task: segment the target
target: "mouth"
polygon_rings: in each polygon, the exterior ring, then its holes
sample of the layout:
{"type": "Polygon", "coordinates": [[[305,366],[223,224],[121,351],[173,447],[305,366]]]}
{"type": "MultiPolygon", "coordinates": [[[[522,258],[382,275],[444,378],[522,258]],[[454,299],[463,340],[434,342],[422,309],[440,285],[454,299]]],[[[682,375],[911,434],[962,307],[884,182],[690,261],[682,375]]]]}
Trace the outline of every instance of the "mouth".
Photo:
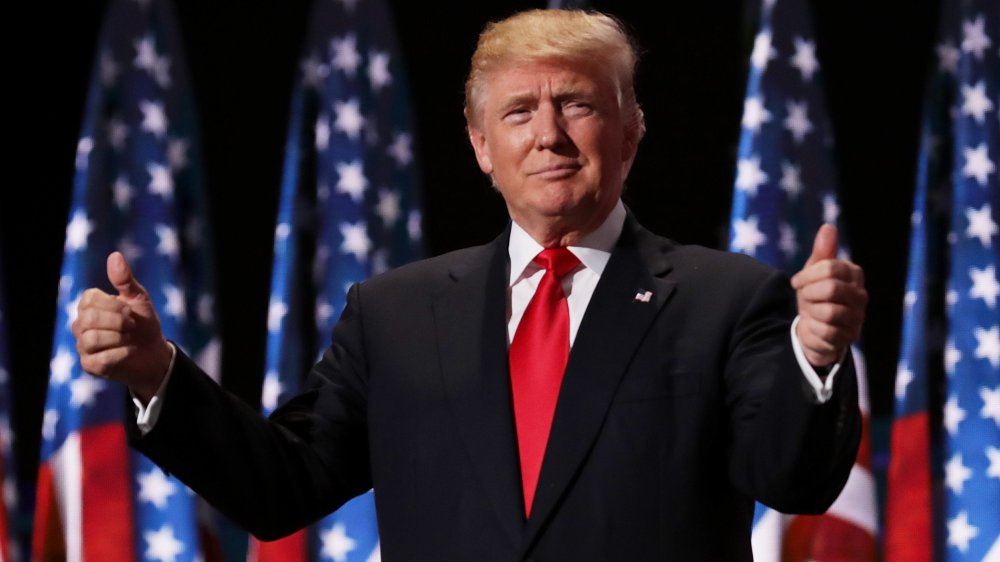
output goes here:
{"type": "Polygon", "coordinates": [[[545,179],[562,179],[570,177],[579,171],[581,167],[580,163],[574,162],[561,163],[553,164],[541,167],[529,173],[528,175],[538,177],[545,179]]]}

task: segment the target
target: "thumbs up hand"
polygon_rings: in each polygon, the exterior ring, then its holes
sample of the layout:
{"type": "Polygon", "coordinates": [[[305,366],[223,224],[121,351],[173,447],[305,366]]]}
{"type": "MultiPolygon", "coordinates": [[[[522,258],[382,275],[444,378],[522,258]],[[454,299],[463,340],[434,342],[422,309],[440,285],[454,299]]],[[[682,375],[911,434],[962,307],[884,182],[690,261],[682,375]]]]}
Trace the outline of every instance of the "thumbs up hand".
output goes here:
{"type": "Polygon", "coordinates": [[[110,295],[96,288],[87,289],[80,298],[77,317],[72,326],[72,331],[77,341],[77,349],[83,369],[92,374],[127,384],[138,397],[146,402],[156,393],[171,361],[173,350],[163,336],[159,319],[146,289],[136,280],[122,254],[114,252],[107,259],[107,275],[119,295],[110,295]]]}
{"type": "Polygon", "coordinates": [[[799,318],[796,333],[807,360],[815,367],[825,367],[838,361],[851,343],[858,338],[864,318],[868,296],[864,286],[864,274],[862,268],[851,262],[837,258],[837,228],[825,223],[817,232],[812,252],[804,267],[791,280],[792,287],[796,290],[799,318]]]}

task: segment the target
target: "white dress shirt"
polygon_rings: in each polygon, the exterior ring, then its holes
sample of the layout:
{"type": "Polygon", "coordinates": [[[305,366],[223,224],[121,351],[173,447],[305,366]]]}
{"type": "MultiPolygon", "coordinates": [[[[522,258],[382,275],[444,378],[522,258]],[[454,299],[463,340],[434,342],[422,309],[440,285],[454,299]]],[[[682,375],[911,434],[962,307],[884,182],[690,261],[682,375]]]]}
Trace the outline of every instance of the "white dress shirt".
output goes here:
{"type": "MultiPolygon", "coordinates": [[[[596,229],[567,248],[582,262],[577,268],[562,278],[561,282],[569,307],[569,341],[572,346],[587,307],[624,226],[626,211],[620,200],[604,222],[596,229]]],[[[507,312],[508,324],[507,328],[508,344],[512,341],[518,325],[545,271],[532,261],[544,248],[514,221],[512,225],[508,249],[509,257],[509,278],[507,312]]],[[[790,335],[795,356],[806,380],[814,390],[819,404],[828,401],[832,395],[833,382],[842,362],[838,362],[825,377],[821,378],[805,357],[795,331],[798,321],[798,316],[792,323],[790,335]]],[[[173,355],[167,373],[157,392],[146,406],[133,395],[138,427],[144,436],[155,424],[163,404],[165,388],[172,372],[174,361],[173,355]]]]}

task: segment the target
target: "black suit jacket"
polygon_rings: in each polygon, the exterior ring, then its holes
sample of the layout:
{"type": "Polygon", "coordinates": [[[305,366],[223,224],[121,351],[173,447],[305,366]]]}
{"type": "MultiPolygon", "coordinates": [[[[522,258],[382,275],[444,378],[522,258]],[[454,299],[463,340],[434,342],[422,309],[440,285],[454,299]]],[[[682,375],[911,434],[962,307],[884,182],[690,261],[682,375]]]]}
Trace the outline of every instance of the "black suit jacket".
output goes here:
{"type": "Polygon", "coordinates": [[[786,276],[750,259],[697,247],[681,246],[647,232],[629,219],[589,304],[569,358],[530,520],[524,518],[506,356],[507,234],[492,243],[412,264],[353,287],[329,348],[310,374],[306,390],[266,420],[206,378],[189,358],[179,353],[157,426],[142,438],[133,422],[129,432],[136,447],[258,536],[269,540],[287,534],[333,510],[349,498],[374,487],[384,559],[391,561],[462,561],[749,560],[753,498],[787,512],[823,512],[834,500],[848,477],[860,436],[856,381],[849,359],[838,375],[832,400],[818,405],[795,360],[789,339],[795,301],[786,276]],[[634,297],[651,290],[650,303],[634,297]]]}

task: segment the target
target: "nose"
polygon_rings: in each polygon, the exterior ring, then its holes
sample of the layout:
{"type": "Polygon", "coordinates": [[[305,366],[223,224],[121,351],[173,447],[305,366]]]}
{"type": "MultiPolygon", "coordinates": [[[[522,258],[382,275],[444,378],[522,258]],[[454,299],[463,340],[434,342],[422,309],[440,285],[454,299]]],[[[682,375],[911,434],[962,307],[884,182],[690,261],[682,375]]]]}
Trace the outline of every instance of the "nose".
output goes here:
{"type": "Polygon", "coordinates": [[[535,148],[540,150],[547,149],[552,149],[564,143],[566,139],[566,135],[561,115],[559,113],[552,104],[542,104],[536,111],[534,119],[535,148]]]}

